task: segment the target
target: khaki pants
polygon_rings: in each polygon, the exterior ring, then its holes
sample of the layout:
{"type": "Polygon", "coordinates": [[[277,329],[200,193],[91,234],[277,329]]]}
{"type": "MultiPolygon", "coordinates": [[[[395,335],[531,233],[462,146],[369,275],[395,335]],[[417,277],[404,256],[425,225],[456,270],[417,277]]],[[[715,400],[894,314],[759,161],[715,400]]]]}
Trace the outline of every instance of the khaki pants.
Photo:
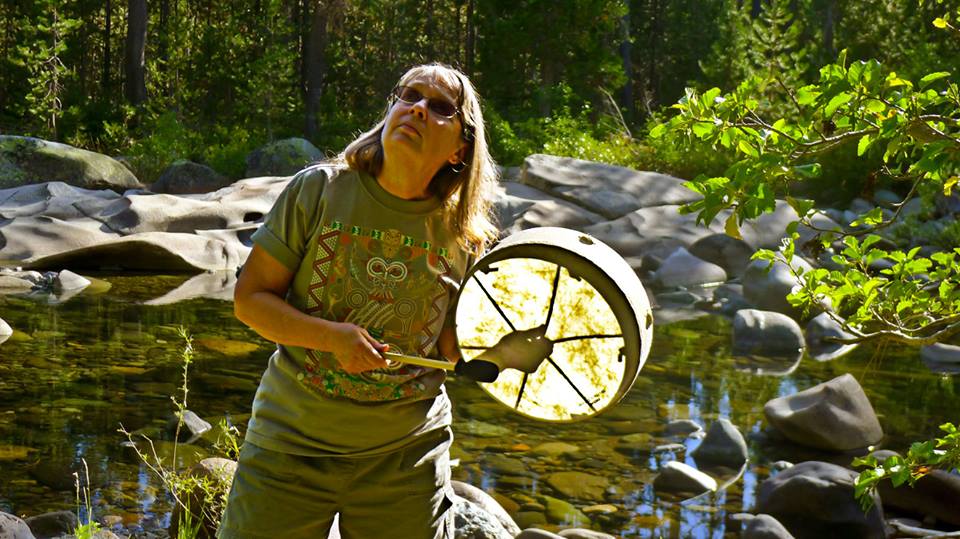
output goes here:
{"type": "Polygon", "coordinates": [[[339,526],[342,539],[453,539],[452,489],[450,483],[449,450],[453,434],[447,428],[423,436],[409,446],[387,454],[367,457],[305,457],[266,450],[246,442],[242,449],[223,520],[217,535],[218,539],[279,538],[327,539],[335,514],[340,513],[339,526]]]}

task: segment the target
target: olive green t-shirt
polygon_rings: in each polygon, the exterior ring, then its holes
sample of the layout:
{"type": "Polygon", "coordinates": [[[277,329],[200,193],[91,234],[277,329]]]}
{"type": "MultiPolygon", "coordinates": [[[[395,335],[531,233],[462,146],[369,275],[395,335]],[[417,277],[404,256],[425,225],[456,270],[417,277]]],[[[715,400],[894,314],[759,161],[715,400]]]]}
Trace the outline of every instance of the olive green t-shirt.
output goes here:
{"type": "MultiPolygon", "coordinates": [[[[253,237],[253,241],[295,274],[285,300],[297,309],[323,319],[354,323],[367,329],[374,338],[391,345],[391,352],[423,356],[431,355],[457,287],[466,271],[467,257],[444,222],[439,199],[405,200],[388,193],[367,173],[317,164],[295,175],[253,237]]],[[[256,394],[246,440],[266,449],[301,455],[365,455],[385,452],[408,444],[421,435],[451,424],[451,407],[443,385],[446,371],[406,365],[358,374],[345,373],[331,353],[280,344],[268,364],[256,394]]]]}

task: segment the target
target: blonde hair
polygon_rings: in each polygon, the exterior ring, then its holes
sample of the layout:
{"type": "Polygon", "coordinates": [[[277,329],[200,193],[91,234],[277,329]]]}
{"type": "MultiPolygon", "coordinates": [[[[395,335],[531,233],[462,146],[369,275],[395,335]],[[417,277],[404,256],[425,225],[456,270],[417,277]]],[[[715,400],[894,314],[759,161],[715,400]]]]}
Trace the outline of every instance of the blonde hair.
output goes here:
{"type": "MultiPolygon", "coordinates": [[[[459,170],[450,165],[443,166],[431,180],[427,190],[442,201],[445,222],[455,232],[459,246],[472,255],[480,255],[488,244],[495,240],[499,233],[492,219],[491,210],[492,198],[498,175],[497,169],[488,149],[479,97],[468,78],[458,70],[438,62],[412,67],[400,79],[398,85],[404,85],[417,78],[431,79],[458,93],[462,128],[461,136],[467,143],[463,167],[459,170]]],[[[384,153],[380,138],[385,124],[385,116],[370,130],[362,134],[345,148],[339,159],[352,169],[363,171],[376,178],[382,169],[384,153]]]]}

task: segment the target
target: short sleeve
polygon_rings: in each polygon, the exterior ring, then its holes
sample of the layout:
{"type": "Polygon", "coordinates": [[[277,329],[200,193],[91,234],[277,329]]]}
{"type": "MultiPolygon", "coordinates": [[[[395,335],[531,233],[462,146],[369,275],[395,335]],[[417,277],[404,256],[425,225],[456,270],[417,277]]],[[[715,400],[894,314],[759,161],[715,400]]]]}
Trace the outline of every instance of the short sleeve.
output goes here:
{"type": "Polygon", "coordinates": [[[305,169],[294,176],[278,198],[264,220],[263,224],[252,236],[252,240],[288,269],[296,273],[306,252],[309,237],[319,221],[322,213],[322,195],[329,176],[329,167],[321,166],[314,166],[305,169]]]}

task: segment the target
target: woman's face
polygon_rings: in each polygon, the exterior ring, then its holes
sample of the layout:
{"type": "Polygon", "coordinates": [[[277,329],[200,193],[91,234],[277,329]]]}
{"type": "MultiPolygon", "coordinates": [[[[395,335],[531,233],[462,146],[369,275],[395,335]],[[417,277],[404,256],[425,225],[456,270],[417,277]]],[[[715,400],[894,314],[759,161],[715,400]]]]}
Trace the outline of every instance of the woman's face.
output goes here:
{"type": "Polygon", "coordinates": [[[408,81],[404,86],[416,92],[405,92],[406,99],[419,94],[420,100],[409,102],[396,98],[386,117],[381,137],[385,161],[392,160],[400,161],[392,164],[412,167],[423,172],[429,180],[444,165],[461,163],[466,144],[461,137],[462,128],[460,114],[455,114],[451,117],[446,117],[429,107],[430,100],[444,100],[456,107],[458,100],[458,92],[447,87],[433,78],[420,77],[408,81]]]}

